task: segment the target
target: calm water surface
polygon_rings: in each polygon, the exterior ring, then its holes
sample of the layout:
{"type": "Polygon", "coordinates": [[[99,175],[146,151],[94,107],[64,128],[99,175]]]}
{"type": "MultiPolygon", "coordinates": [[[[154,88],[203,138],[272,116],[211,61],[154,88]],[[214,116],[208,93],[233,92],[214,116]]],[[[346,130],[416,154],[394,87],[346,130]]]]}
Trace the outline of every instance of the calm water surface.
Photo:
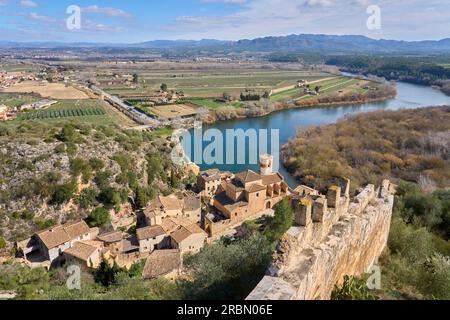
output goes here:
{"type": "MultiPolygon", "coordinates": [[[[279,111],[271,114],[264,117],[226,121],[203,127],[203,131],[209,128],[215,128],[221,131],[225,138],[225,131],[228,129],[241,129],[246,130],[252,128],[257,129],[278,129],[279,133],[280,147],[284,144],[291,138],[295,137],[297,128],[300,128],[309,126],[334,123],[338,120],[346,116],[364,112],[368,112],[380,110],[388,110],[411,109],[427,106],[436,106],[450,104],[450,97],[439,91],[433,88],[400,82],[397,85],[398,94],[396,98],[381,102],[374,103],[360,104],[348,106],[318,107],[302,109],[292,109],[279,111]]],[[[202,170],[215,167],[224,170],[235,172],[239,172],[247,169],[258,170],[258,165],[249,163],[248,152],[255,152],[259,153],[258,147],[247,143],[246,149],[247,149],[246,163],[239,165],[212,164],[212,165],[199,164],[202,170]]],[[[294,180],[287,172],[282,165],[279,165],[279,170],[285,177],[290,186],[294,186],[298,184],[294,180]]],[[[184,147],[189,156],[190,147],[184,147]]],[[[245,152],[245,150],[236,150],[235,154],[241,152],[245,152]]],[[[203,142],[204,147],[210,144],[210,142],[203,142]]]]}

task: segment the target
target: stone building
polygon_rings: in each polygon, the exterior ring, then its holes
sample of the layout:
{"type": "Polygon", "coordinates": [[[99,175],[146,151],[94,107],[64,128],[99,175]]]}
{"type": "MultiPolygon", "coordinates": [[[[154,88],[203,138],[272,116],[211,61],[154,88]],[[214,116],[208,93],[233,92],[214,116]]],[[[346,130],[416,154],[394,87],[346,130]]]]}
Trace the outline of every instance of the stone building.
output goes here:
{"type": "Polygon", "coordinates": [[[104,247],[101,241],[79,241],[75,242],[73,246],[65,251],[64,250],[64,255],[66,263],[75,262],[81,263],[82,266],[89,268],[97,268],[100,264],[102,257],[102,253],[104,253],[104,247]]]}
{"type": "Polygon", "coordinates": [[[174,231],[170,235],[170,244],[173,249],[178,249],[182,255],[188,253],[198,253],[205,243],[207,239],[207,234],[198,225],[194,224],[187,225],[181,226],[174,231]]]}
{"type": "Polygon", "coordinates": [[[31,262],[43,262],[48,261],[50,265],[56,265],[64,262],[64,257],[63,253],[70,248],[73,247],[76,242],[90,240],[96,237],[98,230],[97,228],[90,228],[83,219],[78,221],[71,222],[44,230],[37,233],[30,238],[20,242],[17,245],[18,251],[23,255],[25,259],[31,262]]]}
{"type": "Polygon", "coordinates": [[[157,249],[159,249],[166,236],[164,229],[158,225],[150,226],[142,228],[136,230],[137,238],[139,242],[139,249],[141,253],[147,252],[151,252],[157,249]]]}
{"type": "Polygon", "coordinates": [[[243,221],[267,209],[271,209],[285,197],[289,194],[289,189],[283,177],[278,173],[272,173],[264,175],[257,174],[256,172],[250,170],[235,175],[235,178],[225,184],[225,190],[216,195],[213,202],[215,208],[219,210],[226,218],[235,221],[243,221]]]}
{"type": "Polygon", "coordinates": [[[197,179],[197,185],[198,189],[202,192],[205,197],[211,197],[214,195],[221,184],[222,179],[221,178],[220,171],[217,169],[212,169],[201,172],[198,176],[197,179]]]}
{"type": "Polygon", "coordinates": [[[180,192],[180,193],[171,195],[166,197],[161,195],[151,202],[144,210],[143,210],[147,225],[153,226],[154,225],[160,225],[165,218],[170,217],[181,217],[189,219],[194,223],[199,223],[201,220],[201,201],[199,196],[191,192],[180,192]]]}
{"type": "Polygon", "coordinates": [[[165,277],[170,279],[174,279],[176,277],[180,274],[181,264],[181,255],[179,250],[173,249],[168,250],[157,250],[151,253],[147,259],[144,267],[142,275],[144,279],[152,279],[160,277],[165,277]]]}

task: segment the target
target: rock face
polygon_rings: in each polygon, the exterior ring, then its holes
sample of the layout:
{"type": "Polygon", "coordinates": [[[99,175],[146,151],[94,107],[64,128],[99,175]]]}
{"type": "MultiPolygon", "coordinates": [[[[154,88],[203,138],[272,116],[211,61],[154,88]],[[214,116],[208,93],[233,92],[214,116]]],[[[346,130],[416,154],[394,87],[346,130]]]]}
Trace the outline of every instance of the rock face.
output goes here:
{"type": "Polygon", "coordinates": [[[318,300],[330,299],[335,284],[341,284],[345,275],[358,276],[366,272],[377,260],[386,246],[389,233],[394,199],[393,192],[393,187],[387,179],[376,191],[373,185],[367,186],[351,203],[348,196],[342,197],[338,206],[334,209],[328,209],[327,219],[320,223],[314,223],[304,227],[294,226],[283,237],[266,276],[261,281],[248,297],[247,300],[271,300],[275,299],[292,300],[318,300]]]}

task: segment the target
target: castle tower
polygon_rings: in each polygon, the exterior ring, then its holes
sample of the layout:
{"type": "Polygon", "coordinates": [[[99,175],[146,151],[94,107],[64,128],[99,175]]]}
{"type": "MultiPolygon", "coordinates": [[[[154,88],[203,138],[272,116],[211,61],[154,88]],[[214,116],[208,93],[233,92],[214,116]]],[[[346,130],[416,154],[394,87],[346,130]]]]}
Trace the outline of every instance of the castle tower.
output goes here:
{"type": "Polygon", "coordinates": [[[273,173],[273,156],[268,154],[266,154],[260,156],[260,174],[264,176],[269,175],[273,173]]]}

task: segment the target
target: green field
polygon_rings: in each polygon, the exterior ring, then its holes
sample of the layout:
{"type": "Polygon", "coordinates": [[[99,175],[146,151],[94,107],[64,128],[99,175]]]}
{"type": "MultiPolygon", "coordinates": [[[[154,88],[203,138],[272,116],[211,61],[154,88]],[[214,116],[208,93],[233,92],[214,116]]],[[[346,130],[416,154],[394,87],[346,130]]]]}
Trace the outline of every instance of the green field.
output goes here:
{"type": "Polygon", "coordinates": [[[99,124],[110,124],[114,123],[114,117],[109,114],[101,103],[101,101],[96,100],[63,100],[46,109],[20,113],[17,117],[15,121],[35,121],[46,122],[66,120],[75,120],[83,122],[99,124]]]}
{"type": "Polygon", "coordinates": [[[34,96],[30,94],[29,95],[23,94],[18,94],[0,93],[0,105],[5,105],[11,107],[18,107],[24,104],[29,104],[42,100],[42,98],[34,96]]]}
{"type": "Polygon", "coordinates": [[[101,116],[106,114],[102,108],[80,108],[76,109],[72,109],[52,110],[44,110],[29,112],[19,115],[17,119],[19,120],[40,120],[55,119],[79,117],[101,116]]]}
{"type": "MultiPolygon", "coordinates": [[[[310,84],[310,89],[314,90],[317,85],[320,89],[319,93],[321,97],[327,96],[338,93],[344,90],[354,90],[360,92],[365,92],[368,90],[365,90],[358,85],[363,82],[361,80],[343,76],[339,76],[332,79],[329,79],[310,84]]],[[[318,97],[314,96],[307,95],[303,92],[303,88],[293,88],[288,90],[277,93],[271,96],[270,100],[274,102],[291,99],[297,100],[304,99],[310,99],[318,97]]],[[[371,86],[375,86],[375,83],[372,83],[371,86]]]]}
{"type": "MultiPolygon", "coordinates": [[[[318,80],[322,78],[329,77],[329,74],[319,72],[303,71],[277,70],[262,70],[233,69],[229,70],[211,70],[191,71],[139,72],[139,88],[134,89],[123,85],[109,86],[103,87],[104,90],[112,94],[120,96],[124,98],[132,96],[146,96],[150,95],[159,89],[162,83],[167,84],[169,90],[173,90],[179,92],[183,92],[187,98],[214,98],[221,97],[224,92],[237,97],[244,91],[248,89],[253,89],[259,92],[270,91],[270,90],[295,84],[300,79],[304,79],[310,81],[318,80]]],[[[98,77],[103,80],[108,79],[104,77],[98,77]]]]}

